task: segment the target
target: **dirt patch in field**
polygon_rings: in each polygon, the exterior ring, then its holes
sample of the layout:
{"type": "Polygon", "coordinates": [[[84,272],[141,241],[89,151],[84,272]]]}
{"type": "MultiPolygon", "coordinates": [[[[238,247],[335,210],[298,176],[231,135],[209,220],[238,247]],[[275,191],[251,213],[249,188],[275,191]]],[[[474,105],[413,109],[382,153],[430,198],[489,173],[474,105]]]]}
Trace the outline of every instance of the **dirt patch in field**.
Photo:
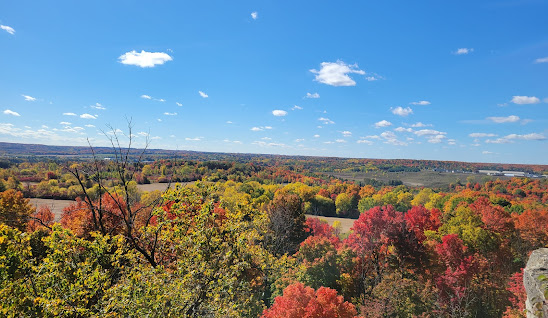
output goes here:
{"type": "Polygon", "coordinates": [[[307,218],[317,218],[321,220],[325,220],[326,221],[332,226],[335,221],[340,221],[341,225],[341,233],[348,233],[352,227],[354,223],[355,219],[342,218],[334,217],[319,216],[313,215],[306,215],[307,218]]]}
{"type": "Polygon", "coordinates": [[[55,221],[59,221],[61,217],[63,209],[72,203],[76,202],[72,200],[59,200],[47,199],[35,198],[31,198],[29,203],[37,209],[42,206],[48,206],[52,212],[53,212],[55,217],[54,219],[55,221]]]}
{"type": "MultiPolygon", "coordinates": [[[[170,184],[168,183],[152,183],[150,184],[138,184],[137,187],[139,190],[148,192],[157,190],[162,191],[162,192],[166,190],[170,184]]],[[[179,184],[183,185],[183,186],[194,182],[180,182],[179,184]]],[[[177,183],[171,183],[171,187],[172,187],[177,183]]]]}

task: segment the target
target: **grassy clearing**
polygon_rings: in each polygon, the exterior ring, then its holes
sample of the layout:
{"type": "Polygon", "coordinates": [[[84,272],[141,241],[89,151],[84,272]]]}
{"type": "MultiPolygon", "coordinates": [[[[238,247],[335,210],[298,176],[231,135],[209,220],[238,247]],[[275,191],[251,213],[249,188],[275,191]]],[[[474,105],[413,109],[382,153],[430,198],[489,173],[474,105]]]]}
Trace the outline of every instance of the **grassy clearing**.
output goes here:
{"type": "Polygon", "coordinates": [[[355,219],[342,218],[334,217],[319,216],[313,215],[306,215],[307,218],[317,218],[321,220],[325,220],[326,221],[332,226],[335,221],[340,221],[341,225],[341,234],[348,233],[350,232],[350,230],[354,223],[355,219]]]}

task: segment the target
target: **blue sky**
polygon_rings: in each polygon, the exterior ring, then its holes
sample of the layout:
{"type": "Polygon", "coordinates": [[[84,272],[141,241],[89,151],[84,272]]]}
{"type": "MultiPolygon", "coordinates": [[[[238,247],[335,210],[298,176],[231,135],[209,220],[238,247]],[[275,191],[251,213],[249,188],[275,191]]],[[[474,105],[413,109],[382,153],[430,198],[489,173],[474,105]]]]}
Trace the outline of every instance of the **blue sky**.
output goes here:
{"type": "Polygon", "coordinates": [[[375,158],[399,158],[548,164],[548,0],[504,1],[166,1],[125,1],[5,1],[0,3],[0,141],[60,145],[86,145],[105,145],[107,125],[126,132],[126,118],[132,118],[136,146],[143,145],[148,133],[152,148],[206,151],[289,154],[375,158]]]}

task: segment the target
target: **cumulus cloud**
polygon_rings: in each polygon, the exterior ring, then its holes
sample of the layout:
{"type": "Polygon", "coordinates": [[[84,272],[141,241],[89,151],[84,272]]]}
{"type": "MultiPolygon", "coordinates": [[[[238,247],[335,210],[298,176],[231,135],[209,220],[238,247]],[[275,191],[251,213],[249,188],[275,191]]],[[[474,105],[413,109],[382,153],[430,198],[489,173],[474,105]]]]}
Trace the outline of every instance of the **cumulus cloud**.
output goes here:
{"type": "Polygon", "coordinates": [[[63,122],[58,123],[61,125],[67,126],[72,125],[70,124],[72,123],[68,122],[63,121],[63,122]]]}
{"type": "Polygon", "coordinates": [[[395,131],[400,132],[409,132],[409,133],[413,132],[413,129],[411,128],[398,127],[394,129],[395,131]]]}
{"type": "Polygon", "coordinates": [[[445,132],[441,132],[436,130],[428,129],[423,129],[413,132],[418,136],[430,136],[443,135],[447,134],[445,132]]]}
{"type": "Polygon", "coordinates": [[[436,135],[427,137],[428,139],[427,141],[430,143],[435,143],[433,144],[441,143],[444,138],[445,140],[446,136],[442,134],[440,134],[436,135]]]}
{"type": "Polygon", "coordinates": [[[540,99],[537,97],[531,96],[513,96],[512,100],[510,101],[513,103],[521,105],[528,104],[535,104],[540,103],[540,99]]]}
{"type": "Polygon", "coordinates": [[[352,132],[348,131],[343,131],[340,133],[342,133],[344,137],[350,137],[352,136],[352,132]]]}
{"type": "Polygon", "coordinates": [[[16,31],[11,27],[9,26],[4,25],[0,25],[0,29],[4,30],[9,33],[9,34],[14,35],[16,31]]]}
{"type": "Polygon", "coordinates": [[[372,141],[364,139],[360,139],[362,140],[358,140],[357,143],[361,144],[365,144],[370,145],[375,144],[372,141]]]}
{"type": "Polygon", "coordinates": [[[295,105],[290,109],[295,110],[302,110],[303,108],[297,105],[295,105]]]}
{"type": "Polygon", "coordinates": [[[31,96],[27,95],[20,95],[24,97],[25,101],[30,101],[32,102],[37,100],[37,99],[31,96]]]}
{"type": "Polygon", "coordinates": [[[311,98],[315,99],[320,98],[320,95],[316,92],[314,93],[310,93],[308,91],[305,97],[307,98],[311,98]]]}
{"type": "Polygon", "coordinates": [[[68,116],[77,116],[77,114],[70,112],[66,112],[61,115],[68,116]]]}
{"type": "Polygon", "coordinates": [[[172,113],[168,112],[164,112],[164,115],[169,116],[175,116],[178,114],[175,112],[172,113]]]}
{"type": "Polygon", "coordinates": [[[313,137],[315,138],[319,138],[321,136],[319,134],[315,134],[313,137]]]}
{"type": "Polygon", "coordinates": [[[97,117],[93,115],[85,113],[85,114],[80,115],[80,118],[87,119],[97,119],[97,117]]]}
{"type": "Polygon", "coordinates": [[[416,102],[412,102],[409,104],[416,105],[424,106],[432,104],[428,101],[422,100],[420,101],[416,102]]]}
{"type": "Polygon", "coordinates": [[[258,14],[255,10],[255,12],[252,12],[251,15],[252,19],[255,20],[258,18],[258,14]]]}
{"type": "Polygon", "coordinates": [[[497,136],[496,134],[490,133],[473,133],[469,134],[469,137],[476,138],[493,137],[497,136]]]}
{"type": "Polygon", "coordinates": [[[496,123],[511,123],[516,122],[520,120],[520,117],[519,117],[515,115],[509,115],[511,116],[503,117],[487,117],[487,119],[496,123]]]}
{"type": "Polygon", "coordinates": [[[378,128],[391,126],[393,124],[390,122],[385,120],[381,120],[383,121],[380,121],[376,123],[375,122],[375,127],[378,128]]]}
{"type": "Polygon", "coordinates": [[[85,127],[91,128],[95,128],[95,125],[90,124],[86,124],[88,125],[85,125],[85,127]]]}
{"type": "Polygon", "coordinates": [[[365,75],[365,71],[359,69],[357,64],[349,65],[339,60],[336,62],[322,62],[320,70],[312,69],[309,71],[316,75],[315,80],[321,83],[333,86],[355,86],[356,82],[347,74],[354,74],[365,75]]]}
{"type": "Polygon", "coordinates": [[[201,97],[204,98],[208,98],[209,96],[205,93],[202,91],[200,91],[198,92],[201,97]]]}
{"type": "Polygon", "coordinates": [[[272,113],[273,115],[278,117],[282,117],[287,115],[287,111],[281,110],[273,110],[272,113]]]}
{"type": "Polygon", "coordinates": [[[336,139],[335,142],[340,143],[346,143],[347,141],[343,139],[336,139]]]}
{"type": "Polygon", "coordinates": [[[546,138],[543,134],[535,133],[531,133],[529,134],[522,135],[518,134],[511,134],[504,137],[504,138],[508,139],[512,139],[531,140],[545,140],[546,138]]]}
{"type": "Polygon", "coordinates": [[[148,95],[143,94],[143,95],[140,96],[141,98],[150,100],[151,98],[152,100],[152,97],[148,95]]]}
{"type": "Polygon", "coordinates": [[[472,48],[458,48],[460,49],[456,49],[458,50],[454,52],[454,54],[459,55],[465,55],[470,53],[474,51],[474,49],[472,48]]]}
{"type": "Polygon", "coordinates": [[[417,122],[417,123],[411,125],[411,127],[415,128],[419,128],[424,127],[433,126],[430,124],[425,124],[421,122],[417,122]]]}
{"type": "Polygon", "coordinates": [[[172,57],[166,53],[162,52],[147,52],[143,50],[139,53],[134,50],[125,53],[118,58],[121,64],[132,65],[138,66],[142,68],[153,67],[157,65],[161,65],[168,61],[172,61],[172,57]]]}
{"type": "Polygon", "coordinates": [[[545,58],[539,58],[535,60],[535,63],[548,63],[548,57],[543,57],[545,58]]]}
{"type": "Polygon", "coordinates": [[[399,146],[407,146],[407,143],[404,142],[397,139],[396,135],[392,132],[390,131],[386,131],[382,133],[379,136],[385,139],[385,143],[394,145],[399,146]]]}
{"type": "Polygon", "coordinates": [[[176,102],[175,103],[177,106],[182,107],[183,106],[182,103],[176,102]]]}
{"type": "Polygon", "coordinates": [[[408,116],[409,114],[413,114],[413,112],[411,108],[410,107],[404,108],[403,108],[400,106],[397,107],[393,109],[391,108],[392,113],[396,115],[403,116],[408,116]]]}
{"type": "Polygon", "coordinates": [[[20,114],[16,112],[9,109],[7,109],[3,111],[4,114],[14,116],[20,117],[20,114]]]}
{"type": "Polygon", "coordinates": [[[334,124],[336,123],[328,118],[321,117],[319,118],[318,119],[318,120],[324,122],[322,123],[326,125],[330,124],[334,124]]]}

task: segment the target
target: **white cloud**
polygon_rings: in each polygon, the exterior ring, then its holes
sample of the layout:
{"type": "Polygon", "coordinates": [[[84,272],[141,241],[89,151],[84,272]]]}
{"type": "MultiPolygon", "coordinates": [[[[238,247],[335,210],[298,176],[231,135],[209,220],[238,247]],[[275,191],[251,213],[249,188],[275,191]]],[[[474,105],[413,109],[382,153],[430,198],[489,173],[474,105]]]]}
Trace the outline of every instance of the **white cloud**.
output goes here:
{"type": "Polygon", "coordinates": [[[303,108],[297,105],[295,105],[290,109],[295,110],[302,110],[303,108]]]}
{"type": "Polygon", "coordinates": [[[4,30],[9,33],[9,34],[14,35],[16,31],[11,27],[9,26],[4,25],[0,25],[0,29],[4,30]]]}
{"type": "Polygon", "coordinates": [[[89,107],[100,110],[105,110],[106,108],[101,105],[103,104],[97,103],[94,105],[92,105],[89,107]]]}
{"type": "Polygon", "coordinates": [[[513,96],[512,100],[510,101],[513,103],[521,105],[528,104],[535,104],[540,103],[540,99],[536,97],[532,96],[531,97],[527,96],[513,96]]]}
{"type": "Polygon", "coordinates": [[[178,114],[175,112],[171,113],[167,112],[165,112],[164,115],[169,116],[175,116],[178,114]]]}
{"type": "Polygon", "coordinates": [[[386,131],[382,133],[379,136],[385,139],[385,143],[394,145],[399,146],[407,146],[407,143],[401,141],[397,139],[396,135],[392,132],[390,131],[386,131]]]}
{"type": "Polygon", "coordinates": [[[156,101],[163,102],[167,101],[164,99],[156,99],[156,101]]]}
{"type": "Polygon", "coordinates": [[[269,130],[274,129],[270,126],[265,126],[264,129],[269,130]]]}
{"type": "Polygon", "coordinates": [[[85,125],[85,127],[91,128],[95,128],[95,125],[90,124],[86,124],[88,125],[85,125]]]}
{"type": "Polygon", "coordinates": [[[375,144],[372,141],[364,139],[360,139],[362,140],[358,140],[357,143],[361,144],[365,144],[370,145],[375,144]]]}
{"type": "Polygon", "coordinates": [[[548,57],[543,57],[545,58],[539,58],[535,60],[535,63],[548,63],[548,57]]]}
{"type": "Polygon", "coordinates": [[[326,125],[330,124],[334,124],[336,123],[328,118],[321,117],[319,118],[318,119],[318,120],[324,122],[322,123],[326,125]]]}
{"type": "Polygon", "coordinates": [[[416,102],[411,102],[410,104],[414,105],[418,105],[423,106],[430,105],[431,103],[431,102],[423,100],[416,102]]]}
{"type": "Polygon", "coordinates": [[[308,91],[305,97],[307,98],[311,98],[315,99],[320,98],[320,95],[316,92],[314,93],[310,93],[308,91]]]}
{"type": "Polygon", "coordinates": [[[260,139],[265,140],[272,140],[272,138],[268,137],[263,137],[260,139]]]}
{"type": "Polygon", "coordinates": [[[315,138],[319,138],[321,136],[319,134],[315,134],[313,137],[315,138]]]}
{"type": "Polygon", "coordinates": [[[397,138],[395,134],[393,132],[389,131],[386,131],[382,133],[379,135],[383,138],[388,139],[395,139],[397,138]]]}
{"type": "Polygon", "coordinates": [[[468,54],[474,51],[474,49],[472,48],[459,48],[458,50],[454,52],[454,54],[459,55],[463,55],[468,54]]]}
{"type": "Polygon", "coordinates": [[[148,100],[152,99],[152,97],[148,95],[144,95],[144,94],[140,96],[141,98],[146,99],[150,99],[148,100]]]}
{"type": "Polygon", "coordinates": [[[273,128],[270,126],[260,126],[258,127],[253,127],[249,130],[256,131],[270,130],[273,128]]]}
{"type": "Polygon", "coordinates": [[[411,125],[411,127],[418,128],[432,126],[431,124],[425,124],[421,122],[417,122],[417,123],[411,125]]]}
{"type": "Polygon", "coordinates": [[[343,131],[340,133],[342,133],[344,137],[350,137],[352,136],[352,132],[348,131],[343,131]]]}
{"type": "Polygon", "coordinates": [[[380,139],[380,136],[374,135],[367,135],[369,136],[362,137],[360,138],[367,139],[380,139]]]}
{"type": "Polygon", "coordinates": [[[305,139],[299,138],[301,139],[296,139],[295,142],[299,143],[305,141],[305,139]]]}
{"type": "Polygon", "coordinates": [[[326,144],[332,144],[335,142],[331,141],[326,141],[322,143],[326,144]]]}
{"type": "Polygon", "coordinates": [[[62,115],[67,116],[77,116],[77,114],[70,112],[65,112],[67,113],[63,113],[62,115]]]}
{"type": "Polygon", "coordinates": [[[447,134],[445,132],[441,132],[436,130],[428,129],[423,129],[413,132],[418,136],[430,136],[443,135],[447,134]]]}
{"type": "Polygon", "coordinates": [[[201,97],[204,98],[208,98],[209,96],[205,93],[202,91],[200,91],[198,92],[201,97]]]}
{"type": "Polygon", "coordinates": [[[413,132],[413,129],[411,128],[398,127],[394,129],[395,131],[400,132],[409,132],[409,133],[413,132]]]}
{"type": "Polygon", "coordinates": [[[336,139],[335,142],[340,143],[346,143],[347,141],[343,139],[336,139]]]}
{"type": "Polygon", "coordinates": [[[381,120],[383,121],[380,121],[376,123],[375,122],[375,127],[378,128],[391,126],[393,124],[390,122],[385,120],[381,120]]]}
{"type": "Polygon", "coordinates": [[[149,67],[153,67],[157,65],[161,65],[168,61],[172,61],[172,57],[166,53],[162,52],[147,52],[143,50],[140,53],[133,50],[122,55],[118,58],[120,63],[128,65],[134,65],[143,68],[149,67]]]}
{"type": "Polygon", "coordinates": [[[87,119],[97,119],[97,117],[93,115],[85,113],[85,114],[80,115],[80,118],[87,119]]]}
{"type": "Polygon", "coordinates": [[[365,75],[365,71],[359,69],[357,65],[358,64],[348,65],[342,61],[338,60],[337,62],[321,62],[321,69],[317,70],[313,69],[309,71],[316,74],[315,79],[318,82],[333,86],[355,86],[356,82],[347,74],[354,74],[365,75]]]}
{"type": "Polygon", "coordinates": [[[427,137],[429,143],[435,143],[433,144],[441,143],[444,138],[445,140],[446,136],[442,134],[440,134],[436,135],[427,137]]]}
{"type": "Polygon", "coordinates": [[[255,12],[252,12],[251,15],[252,19],[255,20],[258,18],[258,14],[255,10],[255,12]]]}
{"type": "Polygon", "coordinates": [[[226,124],[233,124],[233,122],[231,121],[226,121],[226,124]]]}
{"type": "Polygon", "coordinates": [[[510,140],[505,138],[499,138],[494,140],[488,139],[485,141],[486,143],[497,144],[506,144],[514,142],[510,140]]]}
{"type": "Polygon", "coordinates": [[[198,137],[192,138],[186,137],[185,140],[188,141],[201,141],[202,139],[202,137],[198,137]]]}
{"type": "Polygon", "coordinates": [[[27,95],[20,95],[24,97],[25,101],[32,101],[32,102],[37,100],[37,99],[31,96],[27,95]]]}
{"type": "Polygon", "coordinates": [[[520,120],[520,117],[513,115],[509,115],[511,116],[503,117],[487,117],[487,119],[492,121],[496,123],[509,123],[516,122],[520,120]]]}
{"type": "Polygon", "coordinates": [[[7,109],[3,111],[4,114],[9,115],[20,117],[20,114],[14,111],[7,109]]]}
{"type": "Polygon", "coordinates": [[[515,134],[511,134],[504,137],[506,139],[512,139],[531,140],[544,140],[547,138],[543,135],[538,133],[532,133],[523,135],[515,134]]]}
{"type": "Polygon", "coordinates": [[[482,154],[495,154],[493,152],[489,151],[482,151],[482,154]]]}
{"type": "Polygon", "coordinates": [[[72,123],[68,122],[63,121],[63,122],[58,123],[61,125],[67,126],[72,125],[70,124],[72,123]]]}
{"type": "Polygon", "coordinates": [[[472,133],[468,135],[470,136],[468,137],[477,138],[490,137],[494,137],[498,135],[491,133],[472,133]]]}
{"type": "Polygon", "coordinates": [[[287,115],[287,111],[281,110],[273,110],[272,113],[273,115],[278,117],[282,117],[287,115]]]}
{"type": "Polygon", "coordinates": [[[403,116],[408,116],[409,114],[413,114],[413,112],[411,108],[410,107],[404,108],[403,108],[400,106],[397,107],[393,109],[391,108],[392,113],[396,115],[403,116]]]}
{"type": "Polygon", "coordinates": [[[177,106],[181,107],[184,105],[182,103],[176,102],[175,103],[177,106]]]}

